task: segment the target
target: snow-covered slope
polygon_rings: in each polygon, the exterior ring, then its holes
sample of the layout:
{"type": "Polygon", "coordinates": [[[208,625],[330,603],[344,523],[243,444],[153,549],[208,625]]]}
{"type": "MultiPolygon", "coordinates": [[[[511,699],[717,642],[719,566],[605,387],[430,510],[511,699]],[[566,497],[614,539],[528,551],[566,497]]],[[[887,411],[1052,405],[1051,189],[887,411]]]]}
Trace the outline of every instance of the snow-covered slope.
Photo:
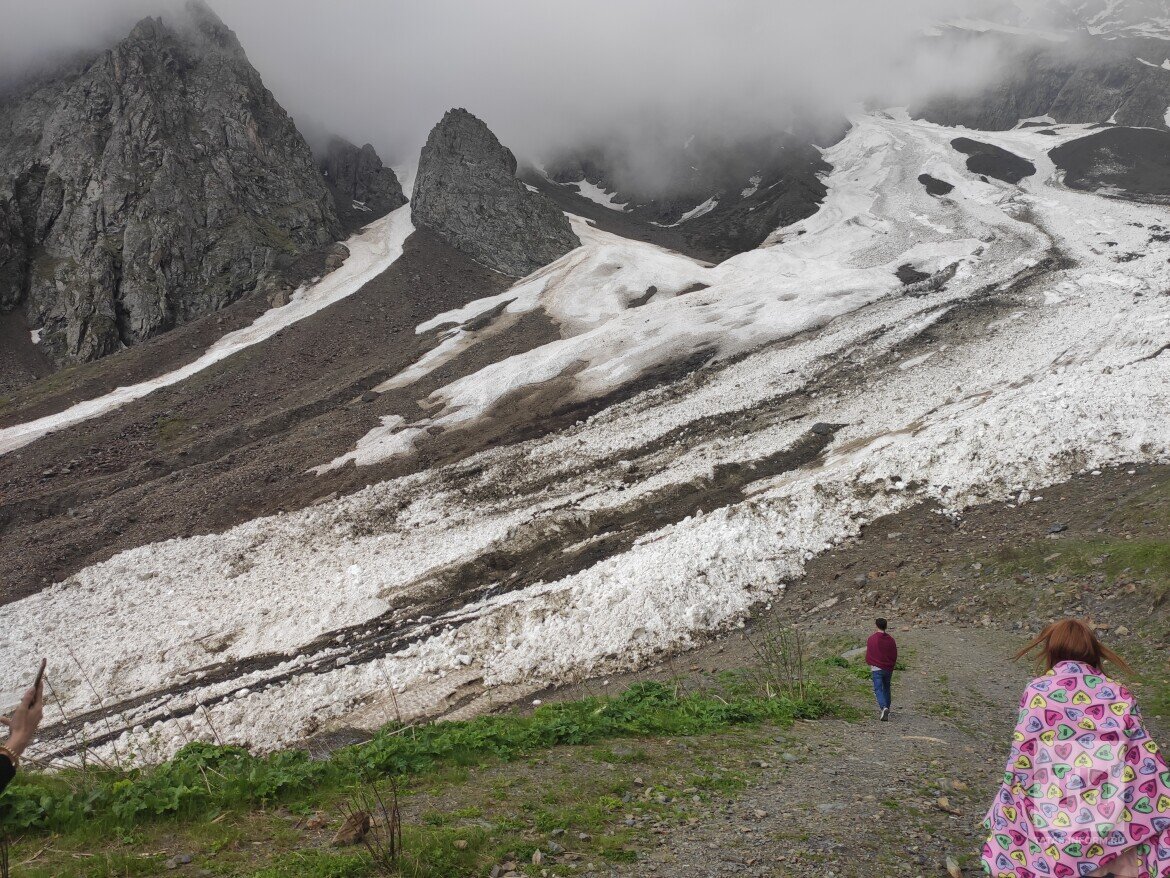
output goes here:
{"type": "Polygon", "coordinates": [[[1170,445],[1170,314],[1164,305],[1170,266],[1147,245],[1165,210],[1063,189],[1046,150],[1087,131],[1066,125],[1053,137],[1028,128],[989,136],[877,113],[861,118],[830,154],[829,195],[816,215],[774,234],[763,247],[714,266],[578,225],[584,245],[508,291],[431,321],[418,331],[451,324],[441,344],[382,389],[409,387],[456,352],[482,344],[525,313],[544,312],[561,327],[561,338],[456,380],[425,400],[430,414],[413,423],[390,421],[335,465],[414,453],[435,432],[471,429],[534,390],[612,402],[563,429],[295,512],[255,520],[229,531],[134,549],[2,610],[5,632],[45,631],[0,640],[0,663],[18,668],[47,653],[66,712],[91,714],[85,730],[50,733],[44,752],[68,753],[81,735],[156,759],[201,736],[271,748],[337,722],[363,725],[481,705],[586,673],[628,666],[739,621],[756,602],[777,598],[808,559],[877,516],[929,499],[950,510],[993,496],[1027,498],[1034,487],[1113,462],[1167,458],[1170,445]],[[1030,159],[1038,171],[1017,187],[973,175],[949,142],[961,132],[1030,159]],[[932,278],[904,288],[892,272],[907,263],[932,278]],[[946,197],[930,196],[917,180],[922,173],[955,186],[946,197]],[[703,492],[735,477],[736,495],[707,501],[703,492]],[[555,563],[599,544],[607,550],[582,564],[555,563]],[[645,374],[669,376],[621,396],[645,374]]]}
{"type": "Polygon", "coordinates": [[[1020,21],[1024,23],[1054,24],[1069,29],[1087,29],[1091,34],[1111,37],[1147,37],[1170,40],[1170,9],[1163,0],[1014,0],[1020,21]]]}

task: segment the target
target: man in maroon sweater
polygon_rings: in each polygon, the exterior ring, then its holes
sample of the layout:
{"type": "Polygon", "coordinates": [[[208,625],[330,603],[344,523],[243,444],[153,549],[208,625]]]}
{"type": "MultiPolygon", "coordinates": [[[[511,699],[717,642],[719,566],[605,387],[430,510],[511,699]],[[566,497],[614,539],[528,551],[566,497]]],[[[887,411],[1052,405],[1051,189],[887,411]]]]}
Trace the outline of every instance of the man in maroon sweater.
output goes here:
{"type": "Polygon", "coordinates": [[[888,721],[891,705],[891,688],[892,676],[897,660],[897,646],[894,638],[886,632],[887,620],[879,617],[875,622],[877,629],[867,640],[865,659],[871,670],[872,682],[880,713],[880,721],[888,721]]]}

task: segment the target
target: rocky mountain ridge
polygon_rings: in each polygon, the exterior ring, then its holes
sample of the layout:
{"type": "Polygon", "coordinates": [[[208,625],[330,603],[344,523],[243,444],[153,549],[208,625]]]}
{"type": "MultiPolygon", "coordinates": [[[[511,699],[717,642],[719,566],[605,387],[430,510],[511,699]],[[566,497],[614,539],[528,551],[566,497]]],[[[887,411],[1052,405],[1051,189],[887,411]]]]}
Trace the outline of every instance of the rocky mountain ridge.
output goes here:
{"type": "Polygon", "coordinates": [[[992,16],[1019,26],[1049,27],[1067,31],[1077,30],[1107,37],[1143,37],[1170,38],[1170,11],[1161,0],[1013,0],[995,9],[992,16]]]}
{"type": "Polygon", "coordinates": [[[826,193],[821,177],[831,170],[820,151],[838,141],[849,126],[843,119],[829,129],[799,134],[782,131],[730,139],[724,136],[691,136],[679,143],[662,143],[655,155],[662,179],[653,188],[638,184],[638,175],[629,171],[629,158],[621,149],[605,143],[564,152],[546,164],[543,178],[533,180],[548,192],[547,182],[561,187],[565,194],[578,193],[595,201],[601,192],[610,195],[610,206],[636,222],[676,232],[681,249],[714,262],[759,246],[772,231],[805,218],[815,211],[826,193]]]}
{"type": "Polygon", "coordinates": [[[329,193],[294,122],[264,85],[233,32],[202,3],[190,3],[180,15],[144,19],[119,43],[61,74],[39,79],[0,100],[0,312],[23,308],[28,326],[38,329],[41,348],[58,364],[96,359],[218,309],[255,287],[259,279],[303,253],[338,239],[343,231],[329,193]]]}
{"type": "Polygon", "coordinates": [[[333,197],[338,215],[347,229],[354,230],[379,217],[407,203],[407,199],[393,169],[384,166],[373,146],[369,142],[360,148],[342,137],[332,137],[318,161],[318,165],[333,197]]]}
{"type": "Polygon", "coordinates": [[[978,91],[943,91],[910,108],[913,115],[939,124],[989,130],[1007,130],[1028,119],[1047,118],[1059,123],[1096,123],[1165,129],[1170,126],[1170,44],[1164,39],[1096,36],[1084,31],[1062,40],[1042,40],[1026,34],[944,28],[935,39],[953,42],[957,47],[977,41],[994,50],[998,59],[994,76],[978,91]]]}

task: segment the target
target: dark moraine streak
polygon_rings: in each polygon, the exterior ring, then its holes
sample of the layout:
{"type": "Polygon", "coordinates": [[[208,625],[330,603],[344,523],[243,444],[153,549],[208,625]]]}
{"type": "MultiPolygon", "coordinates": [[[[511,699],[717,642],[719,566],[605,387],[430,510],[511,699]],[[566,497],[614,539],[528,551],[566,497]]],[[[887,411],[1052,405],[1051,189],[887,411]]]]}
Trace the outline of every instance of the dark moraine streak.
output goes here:
{"type": "Polygon", "coordinates": [[[935,196],[941,196],[949,194],[954,189],[953,185],[923,172],[917,179],[919,183],[923,185],[929,194],[935,196]]]}
{"type": "Polygon", "coordinates": [[[1017,184],[1023,179],[1036,173],[1036,168],[1031,162],[1000,147],[963,137],[959,137],[951,141],[952,148],[968,156],[967,168],[974,173],[989,176],[1011,184],[1017,184]]]}
{"type": "Polygon", "coordinates": [[[1065,172],[1064,184],[1070,188],[1091,191],[1103,188],[1113,188],[1137,199],[1162,202],[1170,199],[1170,132],[1150,129],[1108,128],[1085,137],[1070,141],[1050,151],[1049,155],[1056,166],[1065,172]]]}
{"type": "Polygon", "coordinates": [[[903,285],[909,285],[925,281],[931,277],[930,273],[923,272],[917,269],[910,263],[906,263],[898,267],[895,273],[897,277],[903,285]]]}

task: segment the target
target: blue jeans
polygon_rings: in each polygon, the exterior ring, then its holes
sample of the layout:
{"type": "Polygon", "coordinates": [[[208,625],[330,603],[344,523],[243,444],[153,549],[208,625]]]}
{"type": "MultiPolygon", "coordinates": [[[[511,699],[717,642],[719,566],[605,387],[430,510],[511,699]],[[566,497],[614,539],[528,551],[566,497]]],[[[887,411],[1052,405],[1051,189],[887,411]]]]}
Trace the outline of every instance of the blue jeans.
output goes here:
{"type": "Polygon", "coordinates": [[[873,686],[879,709],[886,709],[891,707],[891,693],[892,671],[875,670],[871,672],[873,686]]]}

